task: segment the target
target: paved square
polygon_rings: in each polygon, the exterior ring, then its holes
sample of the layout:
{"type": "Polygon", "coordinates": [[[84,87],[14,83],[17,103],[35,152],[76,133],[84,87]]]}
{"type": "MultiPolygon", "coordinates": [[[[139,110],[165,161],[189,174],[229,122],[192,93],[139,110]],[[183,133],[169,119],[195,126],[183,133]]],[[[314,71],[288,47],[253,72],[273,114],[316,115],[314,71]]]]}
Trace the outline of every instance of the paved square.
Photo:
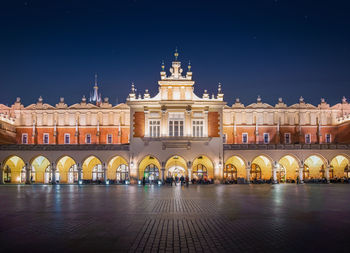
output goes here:
{"type": "Polygon", "coordinates": [[[119,186],[35,185],[29,186],[9,185],[0,187],[0,235],[2,252],[129,252],[308,252],[350,252],[350,185],[281,185],[212,185],[183,187],[151,186],[119,186]]]}

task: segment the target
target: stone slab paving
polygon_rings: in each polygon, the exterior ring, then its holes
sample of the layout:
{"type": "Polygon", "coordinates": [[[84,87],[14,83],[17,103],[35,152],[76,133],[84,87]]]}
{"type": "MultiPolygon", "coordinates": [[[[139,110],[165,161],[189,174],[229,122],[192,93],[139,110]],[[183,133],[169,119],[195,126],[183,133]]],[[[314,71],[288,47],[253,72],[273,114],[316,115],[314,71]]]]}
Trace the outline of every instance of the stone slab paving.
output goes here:
{"type": "Polygon", "coordinates": [[[43,185],[10,185],[0,186],[0,230],[1,252],[350,252],[350,185],[287,185],[217,185],[181,187],[155,186],[137,186],[59,185],[55,186],[43,185]]]}

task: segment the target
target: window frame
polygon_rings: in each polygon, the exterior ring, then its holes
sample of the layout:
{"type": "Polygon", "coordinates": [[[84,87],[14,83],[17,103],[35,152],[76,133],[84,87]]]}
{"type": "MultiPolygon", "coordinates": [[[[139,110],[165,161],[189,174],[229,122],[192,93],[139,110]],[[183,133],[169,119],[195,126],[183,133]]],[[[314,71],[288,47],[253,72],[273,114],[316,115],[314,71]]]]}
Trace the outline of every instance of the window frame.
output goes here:
{"type": "Polygon", "coordinates": [[[92,143],[91,134],[89,133],[88,132],[85,136],[85,144],[91,144],[92,143]]]}
{"type": "Polygon", "coordinates": [[[263,140],[264,144],[269,144],[270,142],[270,137],[269,133],[263,133],[263,140]],[[265,140],[265,136],[267,136],[267,143],[265,140]]]}
{"type": "Polygon", "coordinates": [[[49,133],[43,133],[43,144],[49,144],[50,143],[49,138],[49,133]],[[47,135],[47,143],[45,142],[45,138],[47,135]]]}
{"type": "Polygon", "coordinates": [[[305,136],[305,144],[311,144],[312,140],[311,139],[311,134],[310,133],[306,133],[305,136]]]}
{"type": "Polygon", "coordinates": [[[332,137],[330,133],[326,133],[325,136],[325,143],[330,144],[332,141],[332,137]],[[329,137],[329,141],[326,140],[328,140],[327,135],[329,137]]]}
{"type": "Polygon", "coordinates": [[[249,140],[249,136],[247,132],[243,132],[245,133],[242,133],[242,144],[248,144],[249,140]],[[244,141],[244,136],[246,136],[246,141],[244,141]]]}
{"type": "Polygon", "coordinates": [[[287,132],[289,133],[284,133],[284,143],[287,144],[291,144],[291,133],[287,132]],[[289,139],[287,143],[287,135],[289,139]]]}
{"type": "Polygon", "coordinates": [[[64,136],[64,144],[70,144],[70,134],[69,133],[65,133],[64,136]],[[67,140],[67,136],[68,138],[68,143],[67,140]]]}
{"type": "Polygon", "coordinates": [[[107,134],[106,139],[106,143],[109,144],[113,144],[113,134],[107,134]],[[109,141],[109,136],[111,139],[110,143],[109,141]]]}
{"type": "Polygon", "coordinates": [[[22,133],[21,143],[24,144],[28,144],[28,134],[26,133],[22,133]],[[25,138],[26,141],[24,143],[24,136],[25,138]]]}

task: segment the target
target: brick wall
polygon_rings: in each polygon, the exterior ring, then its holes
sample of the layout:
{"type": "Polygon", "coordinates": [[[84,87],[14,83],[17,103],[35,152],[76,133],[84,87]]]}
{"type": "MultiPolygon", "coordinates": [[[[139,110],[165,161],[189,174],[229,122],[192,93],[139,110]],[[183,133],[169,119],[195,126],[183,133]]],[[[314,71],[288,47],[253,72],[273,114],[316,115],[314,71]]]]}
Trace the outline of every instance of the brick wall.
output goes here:
{"type": "Polygon", "coordinates": [[[208,115],[208,136],[211,137],[219,137],[219,113],[217,112],[209,112],[208,115]]]}
{"type": "Polygon", "coordinates": [[[134,131],[133,136],[136,137],[144,137],[145,133],[145,116],[144,112],[135,112],[134,114],[133,121],[134,131]]]}

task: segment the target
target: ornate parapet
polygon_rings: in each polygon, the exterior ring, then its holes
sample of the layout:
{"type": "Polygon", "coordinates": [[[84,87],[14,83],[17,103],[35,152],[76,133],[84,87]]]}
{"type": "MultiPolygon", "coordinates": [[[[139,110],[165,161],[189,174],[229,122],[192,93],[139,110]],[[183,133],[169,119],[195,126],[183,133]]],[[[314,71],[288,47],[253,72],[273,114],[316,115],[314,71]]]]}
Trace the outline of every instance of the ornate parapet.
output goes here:
{"type": "Polygon", "coordinates": [[[348,149],[350,150],[350,144],[224,144],[224,150],[323,150],[327,149],[332,150],[337,149],[341,150],[348,149]]]}
{"type": "Polygon", "coordinates": [[[22,144],[16,144],[12,145],[0,145],[0,150],[20,150],[41,151],[53,151],[80,150],[123,150],[128,151],[129,149],[129,144],[105,144],[107,145],[101,144],[97,145],[93,144],[82,144],[54,145],[50,145],[42,144],[44,145],[36,144],[38,145],[22,144]]]}

